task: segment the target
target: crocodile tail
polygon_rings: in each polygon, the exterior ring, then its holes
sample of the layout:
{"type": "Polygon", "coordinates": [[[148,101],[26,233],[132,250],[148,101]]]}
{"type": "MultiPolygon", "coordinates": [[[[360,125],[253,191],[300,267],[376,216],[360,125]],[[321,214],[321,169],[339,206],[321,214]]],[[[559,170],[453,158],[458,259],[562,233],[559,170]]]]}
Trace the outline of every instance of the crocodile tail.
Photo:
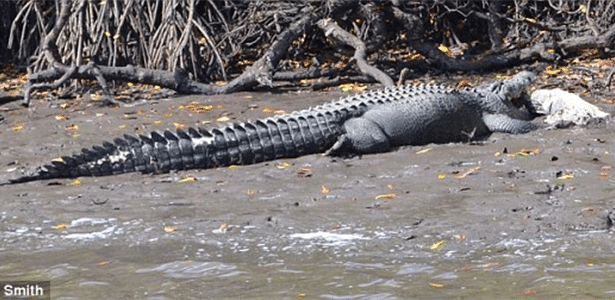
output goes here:
{"type": "Polygon", "coordinates": [[[325,151],[334,144],[340,134],[340,114],[335,112],[311,112],[307,114],[294,114],[259,120],[252,122],[237,124],[231,124],[225,127],[213,129],[210,131],[214,138],[208,166],[196,166],[200,168],[208,167],[252,164],[282,158],[288,158],[325,151]]]}
{"type": "Polygon", "coordinates": [[[339,116],[334,112],[313,112],[305,115],[287,115],[283,117],[267,119],[215,128],[209,130],[189,128],[185,131],[180,129],[176,131],[152,132],[149,136],[141,135],[137,137],[125,134],[123,138],[117,138],[110,142],[105,142],[100,146],[95,146],[91,149],[82,149],[81,153],[71,156],[65,156],[35,170],[32,174],[9,180],[9,184],[56,178],[74,178],[82,176],[102,176],[133,172],[150,173],[167,173],[171,171],[193,169],[204,169],[223,166],[249,164],[285,157],[291,157],[324,151],[334,144],[339,134],[339,116]]]}

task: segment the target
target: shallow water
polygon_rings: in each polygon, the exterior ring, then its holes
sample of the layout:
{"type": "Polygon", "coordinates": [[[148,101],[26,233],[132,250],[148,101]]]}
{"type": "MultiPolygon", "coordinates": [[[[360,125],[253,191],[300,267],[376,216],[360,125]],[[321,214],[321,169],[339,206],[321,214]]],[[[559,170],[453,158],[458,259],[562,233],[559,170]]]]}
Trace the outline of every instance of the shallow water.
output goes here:
{"type": "MultiPolygon", "coordinates": [[[[71,187],[72,180],[52,180],[0,187],[0,268],[1,280],[52,280],[52,299],[232,299],[243,298],[266,299],[304,298],[337,299],[436,299],[553,298],[615,298],[615,242],[606,217],[614,207],[612,170],[615,136],[612,124],[553,131],[540,131],[518,136],[495,134],[482,144],[454,144],[405,147],[394,152],[349,159],[332,158],[313,155],[235,168],[187,171],[157,176],[133,174],[96,178],[81,178],[82,184],[71,187]],[[194,176],[198,181],[180,182],[185,176],[194,176]]],[[[288,111],[317,104],[340,95],[279,95],[247,93],[233,96],[183,97],[151,104],[116,109],[92,107],[77,103],[66,109],[40,102],[32,109],[17,108],[4,114],[6,122],[1,129],[0,180],[16,177],[18,172],[130,131],[145,132],[173,127],[177,124],[213,126],[220,116],[243,120],[265,117],[264,106],[288,111]],[[179,107],[193,101],[214,107],[211,111],[196,113],[179,107]],[[65,130],[71,123],[80,126],[77,131],[65,130]],[[22,123],[26,127],[17,133],[12,128],[22,123]],[[68,116],[68,121],[55,120],[54,115],[68,116]]]]}

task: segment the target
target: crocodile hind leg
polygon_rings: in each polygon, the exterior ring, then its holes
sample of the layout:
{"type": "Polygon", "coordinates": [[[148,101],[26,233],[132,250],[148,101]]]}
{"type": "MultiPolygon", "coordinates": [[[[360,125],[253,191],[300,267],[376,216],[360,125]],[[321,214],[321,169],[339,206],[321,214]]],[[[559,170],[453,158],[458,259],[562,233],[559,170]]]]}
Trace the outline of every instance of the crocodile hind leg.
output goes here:
{"type": "Polygon", "coordinates": [[[391,148],[389,138],[378,124],[371,120],[366,118],[352,118],[345,122],[344,125],[345,133],[340,136],[337,141],[329,150],[325,152],[325,155],[330,155],[345,151],[360,154],[377,153],[390,151],[391,148]]]}

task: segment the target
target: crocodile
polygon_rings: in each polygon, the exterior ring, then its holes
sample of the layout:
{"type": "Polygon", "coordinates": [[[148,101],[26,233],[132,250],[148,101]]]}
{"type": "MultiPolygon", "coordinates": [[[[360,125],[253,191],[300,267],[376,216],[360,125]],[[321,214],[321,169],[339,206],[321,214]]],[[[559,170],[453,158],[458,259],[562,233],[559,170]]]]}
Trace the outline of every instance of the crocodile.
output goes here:
{"type": "Polygon", "coordinates": [[[471,141],[483,138],[495,131],[516,134],[527,133],[537,127],[530,121],[534,115],[513,105],[513,100],[527,102],[529,86],[534,77],[533,73],[524,71],[511,78],[475,88],[461,88],[442,85],[409,85],[365,92],[342,98],[336,101],[282,115],[241,123],[234,123],[212,129],[196,128],[181,129],[136,136],[126,134],[114,140],[70,156],[64,156],[27,174],[2,184],[20,183],[45,179],[111,175],[131,172],[162,173],[178,170],[215,168],[223,166],[249,164],[316,153],[338,155],[347,153],[364,154],[388,151],[398,146],[471,141]]]}

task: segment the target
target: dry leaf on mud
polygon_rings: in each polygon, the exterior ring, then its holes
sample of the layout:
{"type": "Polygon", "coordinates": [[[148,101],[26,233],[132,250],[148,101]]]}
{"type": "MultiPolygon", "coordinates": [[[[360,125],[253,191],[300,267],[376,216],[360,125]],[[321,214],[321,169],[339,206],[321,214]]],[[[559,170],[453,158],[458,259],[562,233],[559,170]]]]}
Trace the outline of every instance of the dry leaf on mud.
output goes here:
{"type": "Polygon", "coordinates": [[[462,88],[471,88],[472,86],[472,84],[467,80],[462,80],[457,83],[457,87],[462,88]]]}
{"type": "Polygon", "coordinates": [[[375,197],[375,200],[386,199],[393,199],[397,197],[397,195],[393,193],[388,193],[390,194],[382,194],[375,197]]]}
{"type": "Polygon", "coordinates": [[[568,67],[563,67],[557,68],[553,66],[547,66],[545,69],[544,73],[552,76],[562,74],[570,74],[570,68],[568,67]]]}
{"type": "Polygon", "coordinates": [[[599,169],[601,170],[599,174],[600,177],[609,177],[610,175],[610,171],[612,170],[612,166],[608,165],[604,165],[606,166],[603,166],[599,169]]]}
{"type": "Polygon", "coordinates": [[[178,106],[178,110],[188,110],[195,113],[203,113],[208,112],[214,109],[213,105],[201,105],[196,101],[191,101],[189,104],[183,105],[178,106]]]}
{"type": "Polygon", "coordinates": [[[566,173],[568,174],[564,174],[557,177],[557,179],[562,180],[570,180],[574,178],[574,175],[571,173],[566,173]]]}
{"type": "Polygon", "coordinates": [[[433,149],[429,148],[425,148],[427,149],[423,149],[416,152],[415,154],[422,154],[430,151],[431,150],[433,149]]]}
{"type": "Polygon", "coordinates": [[[344,92],[354,92],[356,93],[364,91],[367,87],[367,85],[365,84],[358,84],[350,83],[348,84],[343,84],[339,86],[339,89],[343,91],[344,92]]]}
{"type": "Polygon", "coordinates": [[[97,262],[96,266],[103,267],[108,265],[112,262],[110,261],[103,261],[98,263],[97,262]]]}
{"type": "Polygon", "coordinates": [[[522,149],[515,153],[508,156],[516,157],[520,157],[531,156],[540,154],[540,149],[538,148],[532,149],[528,149],[522,148],[522,149]]]}
{"type": "Polygon", "coordinates": [[[324,194],[328,194],[330,192],[330,188],[326,187],[328,186],[322,185],[321,188],[321,193],[324,194]]]}
{"type": "Polygon", "coordinates": [[[440,179],[441,180],[446,178],[446,174],[442,173],[438,174],[438,179],[440,179]]]}
{"type": "Polygon", "coordinates": [[[430,287],[438,289],[441,289],[445,287],[443,283],[435,282],[430,282],[429,285],[430,287]]]}
{"type": "Polygon", "coordinates": [[[312,169],[308,167],[300,167],[296,169],[297,176],[302,177],[311,177],[313,173],[312,169]]]}
{"type": "Polygon", "coordinates": [[[67,131],[74,131],[79,130],[79,126],[75,124],[70,124],[65,127],[66,132],[67,131]]]}
{"type": "Polygon", "coordinates": [[[83,182],[79,179],[77,179],[73,180],[70,184],[69,182],[68,186],[77,187],[75,186],[80,186],[82,183],[83,182]]]}
{"type": "Polygon", "coordinates": [[[299,83],[304,86],[308,86],[313,85],[316,80],[312,79],[303,79],[299,80],[299,83]]]}
{"type": "Polygon", "coordinates": [[[594,262],[590,260],[589,259],[586,263],[586,266],[591,267],[595,266],[594,262]]]}
{"type": "Polygon", "coordinates": [[[439,241],[431,245],[430,248],[432,250],[437,250],[443,246],[446,242],[446,240],[442,240],[440,241],[439,241]]]}
{"type": "Polygon", "coordinates": [[[97,94],[90,94],[91,99],[94,101],[99,101],[101,100],[101,96],[97,94]]]}
{"type": "Polygon", "coordinates": [[[537,291],[532,289],[525,289],[524,291],[523,289],[521,293],[525,295],[533,295],[537,293],[537,291]]]}
{"type": "Polygon", "coordinates": [[[11,129],[13,129],[13,131],[18,132],[22,131],[25,127],[26,126],[20,125],[19,126],[15,126],[11,129]]]}
{"type": "Polygon", "coordinates": [[[288,168],[292,166],[292,164],[287,161],[284,161],[280,162],[280,163],[276,165],[276,168],[281,170],[284,169],[288,168]]]}
{"type": "Polygon", "coordinates": [[[68,225],[64,223],[61,223],[52,227],[55,229],[60,230],[64,230],[68,228],[69,227],[68,225]]]}
{"type": "Polygon", "coordinates": [[[462,173],[455,175],[455,178],[462,179],[468,176],[469,175],[474,173],[480,170],[480,167],[478,166],[476,167],[474,167],[462,173]]]}
{"type": "Polygon", "coordinates": [[[55,119],[59,121],[64,121],[69,119],[69,118],[63,115],[57,115],[56,114],[55,119]]]}
{"type": "Polygon", "coordinates": [[[407,63],[414,62],[422,60],[426,59],[425,58],[423,55],[416,53],[406,53],[408,54],[404,54],[401,56],[407,63]]]}
{"type": "Polygon", "coordinates": [[[499,263],[486,263],[482,265],[483,270],[484,269],[488,268],[492,268],[501,266],[501,264],[499,263]]]}
{"type": "Polygon", "coordinates": [[[186,176],[179,180],[178,183],[190,182],[197,181],[197,178],[195,176],[189,175],[187,176],[186,176]]]}
{"type": "Polygon", "coordinates": [[[171,233],[177,231],[177,227],[173,226],[165,226],[163,229],[164,232],[167,233],[171,233]]]}
{"type": "Polygon", "coordinates": [[[444,45],[440,45],[439,44],[438,49],[447,56],[453,58],[455,57],[455,55],[452,50],[444,45]]]}

